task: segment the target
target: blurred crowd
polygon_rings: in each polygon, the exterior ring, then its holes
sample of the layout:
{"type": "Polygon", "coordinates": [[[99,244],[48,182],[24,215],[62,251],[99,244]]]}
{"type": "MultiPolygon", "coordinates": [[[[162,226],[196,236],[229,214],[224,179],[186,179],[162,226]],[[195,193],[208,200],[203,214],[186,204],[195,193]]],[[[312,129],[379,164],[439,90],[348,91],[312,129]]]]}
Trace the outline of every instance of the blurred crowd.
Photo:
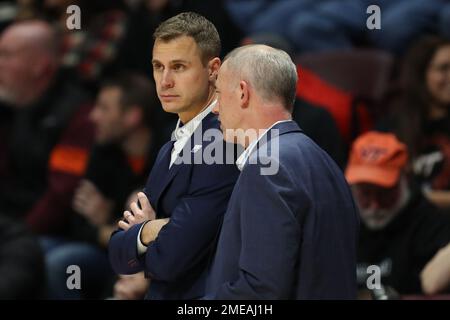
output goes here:
{"type": "Polygon", "coordinates": [[[222,39],[222,56],[237,46],[250,43],[263,43],[286,50],[298,65],[299,81],[293,116],[303,130],[339,164],[351,186],[361,219],[357,274],[360,298],[378,298],[368,286],[373,264],[379,268],[382,286],[394,297],[450,295],[450,2],[442,0],[220,0],[19,0],[0,2],[0,274],[0,299],[34,298],[39,299],[142,299],[150,283],[142,274],[127,276],[115,275],[110,267],[106,249],[110,236],[122,214],[144,185],[160,146],[170,139],[177,117],[163,112],[155,90],[151,63],[154,29],[164,20],[183,11],[197,11],[214,23],[222,39]],[[381,29],[369,30],[366,25],[368,6],[374,4],[381,8],[381,29]],[[81,290],[70,290],[67,286],[67,267],[75,264],[81,269],[81,290]],[[72,30],[67,27],[67,7],[74,4],[81,8],[81,28],[72,30]]]}

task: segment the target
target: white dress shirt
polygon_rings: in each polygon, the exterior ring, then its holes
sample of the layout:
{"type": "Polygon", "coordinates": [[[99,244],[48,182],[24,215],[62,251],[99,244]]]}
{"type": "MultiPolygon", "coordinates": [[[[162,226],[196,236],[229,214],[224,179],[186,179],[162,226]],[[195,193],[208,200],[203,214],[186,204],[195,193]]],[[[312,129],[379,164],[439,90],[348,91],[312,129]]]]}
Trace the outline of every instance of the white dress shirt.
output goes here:
{"type": "MultiPolygon", "coordinates": [[[[217,101],[215,100],[196,116],[186,124],[180,127],[180,120],[179,118],[175,129],[172,134],[172,140],[175,140],[174,146],[171,153],[171,159],[169,167],[169,170],[173,164],[181,151],[189,140],[192,135],[197,128],[205,117],[210,113],[211,113],[217,101]]],[[[139,255],[144,254],[147,250],[147,246],[142,243],[140,235],[143,228],[145,224],[143,224],[138,234],[137,239],[137,249],[139,255]]]]}
{"type": "Polygon", "coordinates": [[[273,124],[268,128],[255,140],[245,149],[236,161],[236,165],[240,171],[242,171],[249,157],[253,150],[264,135],[276,125],[280,123],[291,121],[294,121],[292,120],[280,120],[282,121],[278,121],[273,124]]]}
{"type": "Polygon", "coordinates": [[[205,117],[210,113],[211,113],[217,101],[215,100],[201,112],[186,124],[180,128],[180,120],[179,118],[175,129],[172,134],[172,140],[175,140],[174,146],[172,150],[170,163],[169,167],[170,169],[177,157],[188,141],[196,129],[205,117]]]}

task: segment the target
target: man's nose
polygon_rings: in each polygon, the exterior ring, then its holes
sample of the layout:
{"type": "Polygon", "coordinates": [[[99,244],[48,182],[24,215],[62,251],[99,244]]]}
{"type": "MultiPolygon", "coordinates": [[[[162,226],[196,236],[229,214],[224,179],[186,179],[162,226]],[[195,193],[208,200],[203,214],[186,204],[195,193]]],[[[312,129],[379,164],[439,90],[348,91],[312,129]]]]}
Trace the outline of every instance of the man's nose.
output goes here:
{"type": "Polygon", "coordinates": [[[171,71],[164,71],[162,76],[161,83],[161,84],[163,88],[172,88],[174,85],[174,83],[172,75],[170,72],[171,71]]]}
{"type": "Polygon", "coordinates": [[[369,203],[367,208],[370,209],[375,210],[379,210],[381,207],[378,201],[376,200],[378,199],[371,199],[369,203]]]}

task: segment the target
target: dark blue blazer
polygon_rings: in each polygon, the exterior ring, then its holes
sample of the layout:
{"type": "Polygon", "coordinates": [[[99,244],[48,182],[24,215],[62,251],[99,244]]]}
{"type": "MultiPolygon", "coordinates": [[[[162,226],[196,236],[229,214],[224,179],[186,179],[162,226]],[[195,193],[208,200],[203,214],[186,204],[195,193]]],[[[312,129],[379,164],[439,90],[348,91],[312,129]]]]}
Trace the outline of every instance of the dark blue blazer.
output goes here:
{"type": "MultiPolygon", "coordinates": [[[[137,252],[137,237],[141,224],[135,225],[127,231],[119,230],[112,235],[109,245],[109,255],[114,271],[119,274],[132,274],[144,270],[146,277],[152,278],[147,298],[152,299],[194,299],[204,296],[207,267],[211,261],[221,223],[233,188],[239,174],[238,170],[234,163],[228,164],[173,164],[169,171],[169,165],[173,144],[171,140],[161,148],[144,190],[159,218],[170,217],[170,222],[162,228],[156,240],[149,244],[146,254],[139,256],[137,252]]],[[[211,113],[202,120],[202,125],[198,127],[182,152],[190,152],[189,158],[193,161],[195,156],[200,156],[206,147],[226,146],[222,138],[205,142],[197,133],[202,133],[209,129],[220,129],[216,114],[211,113]],[[194,145],[202,144],[201,149],[194,153],[194,145]],[[201,141],[195,141],[199,136],[201,141]]]]}
{"type": "Polygon", "coordinates": [[[302,132],[295,122],[289,121],[274,126],[279,132],[278,140],[279,156],[275,154],[273,141],[276,135],[273,133],[269,143],[259,145],[267,147],[267,155],[256,158],[258,151],[252,153],[235,186],[226,212],[208,282],[206,299],[352,299],[356,297],[356,250],[359,219],[349,188],[340,169],[330,157],[302,132]],[[260,170],[269,159],[280,166],[276,175],[262,175],[260,170]]]}

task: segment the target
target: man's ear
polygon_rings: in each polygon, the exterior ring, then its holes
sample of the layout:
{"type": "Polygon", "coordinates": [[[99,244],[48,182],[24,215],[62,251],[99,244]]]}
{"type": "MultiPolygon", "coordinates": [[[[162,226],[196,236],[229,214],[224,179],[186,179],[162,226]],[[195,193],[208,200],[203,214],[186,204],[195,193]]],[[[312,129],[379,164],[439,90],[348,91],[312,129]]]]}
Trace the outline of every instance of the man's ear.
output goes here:
{"type": "Polygon", "coordinates": [[[248,84],[245,80],[241,80],[239,84],[240,104],[242,107],[243,108],[247,108],[249,104],[250,94],[250,89],[248,84]]]}
{"type": "Polygon", "coordinates": [[[208,62],[209,80],[212,81],[216,81],[218,73],[219,70],[221,65],[221,61],[220,58],[216,57],[215,57],[208,62]]]}

